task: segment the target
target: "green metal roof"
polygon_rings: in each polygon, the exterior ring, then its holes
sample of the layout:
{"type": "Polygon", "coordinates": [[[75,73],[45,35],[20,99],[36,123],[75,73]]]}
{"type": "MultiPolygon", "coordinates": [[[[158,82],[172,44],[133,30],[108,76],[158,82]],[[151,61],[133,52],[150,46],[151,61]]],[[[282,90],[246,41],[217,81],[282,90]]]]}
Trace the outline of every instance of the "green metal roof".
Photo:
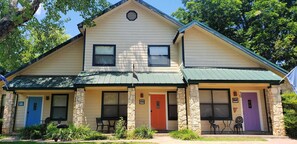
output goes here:
{"type": "Polygon", "coordinates": [[[96,86],[103,85],[109,86],[118,85],[124,85],[128,86],[132,85],[132,83],[136,86],[144,85],[149,86],[158,86],[162,85],[166,86],[175,85],[184,85],[183,78],[181,74],[182,73],[152,73],[154,72],[146,73],[136,73],[138,80],[137,79],[133,77],[133,73],[131,72],[81,72],[78,76],[75,81],[75,85],[79,86],[80,85],[92,85],[96,86]]]}
{"type": "Polygon", "coordinates": [[[15,77],[12,81],[9,82],[8,87],[9,90],[24,89],[74,89],[74,81],[76,77],[77,76],[17,76],[19,77],[15,77]]]}
{"type": "Polygon", "coordinates": [[[266,83],[279,83],[281,79],[282,78],[270,71],[259,69],[238,69],[218,68],[185,68],[181,70],[183,71],[182,72],[186,81],[189,83],[210,82],[231,82],[250,83],[257,82],[257,83],[261,82],[266,83]]]}
{"type": "MultiPolygon", "coordinates": [[[[219,38],[235,47],[236,48],[242,51],[252,57],[256,59],[266,65],[276,70],[284,75],[285,75],[289,72],[279,66],[273,63],[261,56],[248,49],[247,48],[232,40],[215,30],[200,22],[194,20],[186,25],[185,25],[178,29],[177,36],[176,36],[177,38],[178,34],[183,33],[190,28],[196,25],[196,26],[200,27],[205,30],[219,38]]],[[[174,42],[175,44],[175,40],[176,40],[175,38],[174,42]]]]}

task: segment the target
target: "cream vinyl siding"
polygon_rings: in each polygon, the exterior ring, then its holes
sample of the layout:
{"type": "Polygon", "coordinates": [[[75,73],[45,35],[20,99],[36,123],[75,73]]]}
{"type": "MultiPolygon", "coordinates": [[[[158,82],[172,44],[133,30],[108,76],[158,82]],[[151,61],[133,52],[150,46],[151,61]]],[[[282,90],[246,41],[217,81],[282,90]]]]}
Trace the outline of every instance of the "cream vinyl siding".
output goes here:
{"type": "Polygon", "coordinates": [[[148,10],[144,7],[132,1],[130,1],[96,19],[96,27],[86,28],[86,36],[85,59],[85,70],[110,71],[132,71],[132,64],[134,63],[136,71],[150,71],[167,72],[178,71],[178,53],[177,46],[171,43],[175,35],[178,27],[173,25],[169,23],[159,16],[148,10]],[[93,54],[93,44],[109,44],[116,45],[116,66],[92,66],[93,54]],[[148,67],[148,49],[147,45],[170,45],[170,61],[171,67],[148,67]],[[126,19],[126,13],[131,10],[137,11],[138,16],[135,21],[130,21],[126,19]]]}
{"type": "Polygon", "coordinates": [[[76,75],[82,70],[83,54],[83,37],[82,37],[77,40],[74,41],[48,56],[39,61],[25,69],[20,75],[76,75]]]}
{"type": "Polygon", "coordinates": [[[67,121],[62,121],[62,123],[72,123],[73,109],[73,103],[74,93],[71,93],[62,91],[42,92],[44,91],[36,92],[25,92],[25,91],[19,93],[19,102],[22,101],[24,102],[24,106],[19,106],[17,107],[17,111],[15,127],[17,129],[23,128],[25,126],[26,122],[26,114],[28,102],[28,97],[32,96],[33,97],[38,97],[36,96],[42,97],[42,105],[43,109],[42,111],[41,122],[47,118],[48,117],[50,117],[51,103],[52,98],[52,94],[69,94],[68,101],[68,110],[67,121]],[[46,96],[49,96],[50,100],[46,100],[46,96]]]}
{"type": "Polygon", "coordinates": [[[102,99],[102,91],[92,90],[87,90],[85,94],[85,109],[84,113],[86,118],[86,122],[94,131],[96,128],[96,117],[101,117],[102,99]]]}
{"type": "Polygon", "coordinates": [[[185,52],[185,62],[186,66],[190,66],[194,67],[198,66],[207,67],[260,67],[260,65],[255,62],[251,59],[246,56],[241,53],[243,52],[236,51],[232,46],[221,41],[216,38],[213,35],[206,32],[200,28],[194,27],[185,32],[185,39],[184,37],[185,42],[184,46],[185,46],[184,50],[185,52]]]}

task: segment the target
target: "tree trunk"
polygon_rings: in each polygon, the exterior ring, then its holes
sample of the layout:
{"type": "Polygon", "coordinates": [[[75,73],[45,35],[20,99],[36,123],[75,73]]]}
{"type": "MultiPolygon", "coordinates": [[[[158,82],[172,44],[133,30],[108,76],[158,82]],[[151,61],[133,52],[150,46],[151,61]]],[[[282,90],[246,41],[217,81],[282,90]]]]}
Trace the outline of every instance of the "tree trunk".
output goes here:
{"type": "Polygon", "coordinates": [[[33,17],[35,13],[38,9],[41,2],[41,0],[34,0],[31,2],[29,7],[25,7],[21,9],[17,8],[17,4],[15,0],[12,0],[10,4],[10,9],[11,11],[5,16],[0,19],[0,42],[4,40],[9,34],[11,32],[19,26],[28,21],[33,17]],[[21,21],[13,21],[13,17],[15,19],[16,17],[20,17],[21,19],[21,21]],[[14,12],[15,8],[18,11],[14,12]]]}

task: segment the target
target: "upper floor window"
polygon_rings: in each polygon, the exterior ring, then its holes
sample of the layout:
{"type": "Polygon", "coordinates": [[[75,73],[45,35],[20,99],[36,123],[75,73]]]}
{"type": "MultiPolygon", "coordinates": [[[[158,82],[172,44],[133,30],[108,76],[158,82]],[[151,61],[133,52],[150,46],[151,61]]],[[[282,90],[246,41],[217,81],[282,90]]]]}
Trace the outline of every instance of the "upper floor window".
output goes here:
{"type": "Polygon", "coordinates": [[[155,67],[153,66],[160,67],[166,67],[170,66],[170,46],[168,45],[149,45],[148,48],[148,66],[150,66],[155,67]]]}
{"type": "Polygon", "coordinates": [[[117,46],[113,45],[94,45],[93,50],[93,66],[115,66],[115,47],[117,46]]]}

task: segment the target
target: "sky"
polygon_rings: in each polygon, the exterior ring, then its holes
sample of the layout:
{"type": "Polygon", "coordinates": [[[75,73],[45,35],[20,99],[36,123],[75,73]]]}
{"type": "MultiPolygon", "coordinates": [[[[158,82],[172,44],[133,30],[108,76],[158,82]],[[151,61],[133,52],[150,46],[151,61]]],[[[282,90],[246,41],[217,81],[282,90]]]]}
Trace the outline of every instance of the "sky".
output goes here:
{"type": "MultiPolygon", "coordinates": [[[[143,0],[148,3],[154,7],[167,14],[170,15],[178,9],[178,8],[183,6],[181,0],[143,0]]],[[[72,11],[65,15],[61,18],[70,18],[71,20],[67,23],[65,25],[67,35],[68,34],[72,37],[80,33],[77,27],[77,24],[83,21],[83,20],[79,15],[78,13],[72,11]]],[[[45,10],[41,6],[37,11],[35,14],[35,18],[36,16],[39,20],[41,18],[45,15],[45,10]]],[[[114,4],[121,0],[106,0],[112,4],[114,4]]]]}

